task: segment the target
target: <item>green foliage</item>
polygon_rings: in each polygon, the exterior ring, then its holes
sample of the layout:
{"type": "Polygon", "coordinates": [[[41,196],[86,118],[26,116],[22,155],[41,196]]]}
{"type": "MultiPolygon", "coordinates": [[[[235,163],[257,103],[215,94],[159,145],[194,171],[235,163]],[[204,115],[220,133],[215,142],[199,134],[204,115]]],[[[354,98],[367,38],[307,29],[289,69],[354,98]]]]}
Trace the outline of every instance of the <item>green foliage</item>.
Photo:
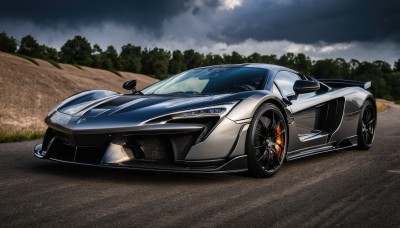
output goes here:
{"type": "Polygon", "coordinates": [[[262,61],[262,57],[258,52],[257,54],[256,52],[248,56],[247,61],[247,62],[252,63],[261,63],[262,61]]]}
{"type": "Polygon", "coordinates": [[[207,66],[216,65],[225,64],[223,57],[220,55],[210,53],[205,56],[205,57],[202,65],[207,66]]]}
{"type": "Polygon", "coordinates": [[[20,141],[37,139],[42,138],[43,138],[45,132],[42,130],[10,130],[6,129],[8,130],[0,130],[0,143],[12,142],[16,142],[20,141]]]}
{"type": "Polygon", "coordinates": [[[90,66],[92,63],[92,49],[90,44],[87,40],[87,39],[81,36],[75,36],[73,40],[69,40],[61,47],[60,58],[61,62],[73,64],[77,64],[86,66],[90,66]]]}
{"type": "Polygon", "coordinates": [[[319,60],[315,62],[312,72],[312,75],[318,78],[342,78],[341,74],[340,76],[339,73],[339,68],[336,63],[333,59],[322,59],[324,60],[319,60]]]}
{"type": "MultiPolygon", "coordinates": [[[[235,51],[233,51],[231,56],[229,56],[229,62],[227,63],[234,64],[238,64],[245,63],[246,61],[246,59],[241,55],[237,52],[235,51]]],[[[227,55],[226,57],[228,57],[227,55]]]]}
{"type": "Polygon", "coordinates": [[[376,60],[378,61],[374,61],[373,64],[377,66],[381,72],[386,73],[390,73],[392,70],[390,64],[386,62],[381,60],[376,60]]]}
{"type": "Polygon", "coordinates": [[[105,69],[111,70],[109,69],[118,69],[120,68],[118,58],[118,54],[116,50],[113,46],[108,46],[106,50],[103,54],[104,58],[103,67],[105,69]]]}
{"type": "Polygon", "coordinates": [[[204,56],[201,54],[197,52],[192,49],[191,49],[184,51],[184,58],[185,64],[187,69],[191,69],[195,68],[203,66],[202,65],[204,60],[204,56]]]}
{"type": "Polygon", "coordinates": [[[141,47],[138,47],[131,44],[127,44],[127,45],[122,46],[120,56],[119,54],[118,61],[118,65],[120,70],[127,71],[135,73],[141,73],[142,71],[142,55],[143,55],[141,47]]]}
{"type": "Polygon", "coordinates": [[[384,95],[383,98],[384,100],[393,101],[393,97],[390,95],[384,95]]]}
{"type": "Polygon", "coordinates": [[[186,67],[183,54],[182,53],[180,50],[176,50],[174,51],[173,51],[171,60],[169,62],[169,71],[168,69],[169,74],[173,74],[171,75],[177,74],[186,70],[186,67]]]}
{"type": "Polygon", "coordinates": [[[394,64],[394,66],[393,71],[398,72],[400,72],[400,59],[398,59],[394,64]]]}
{"type": "Polygon", "coordinates": [[[294,64],[293,69],[297,70],[298,71],[303,73],[304,74],[308,75],[311,73],[312,63],[310,58],[301,53],[298,53],[294,58],[294,64]]]}
{"type": "MultiPolygon", "coordinates": [[[[275,55],[262,55],[258,53],[254,53],[248,56],[244,56],[237,52],[222,55],[210,53],[204,55],[192,49],[183,51],[177,50],[170,52],[161,48],[148,49],[130,44],[122,46],[120,53],[112,46],[108,46],[104,52],[97,43],[92,47],[85,37],[75,36],[72,40],[68,40],[62,47],[60,52],[53,48],[39,44],[31,35],[21,38],[21,44],[18,50],[19,56],[28,60],[35,64],[39,64],[32,57],[45,59],[58,68],[62,69],[57,62],[59,61],[72,64],[79,69],[84,70],[79,65],[105,69],[121,77],[119,71],[125,71],[150,75],[159,79],[163,79],[182,72],[186,70],[204,66],[226,64],[257,63],[275,64],[287,67],[317,78],[329,78],[371,81],[372,85],[371,91],[374,96],[396,101],[400,100],[400,58],[395,62],[393,68],[387,62],[380,60],[372,62],[363,62],[353,59],[347,62],[344,58],[324,59],[313,61],[307,56],[301,53],[287,53],[279,57],[275,55]]],[[[0,51],[16,52],[18,42],[14,37],[9,37],[3,31],[0,35],[0,51]]]]}
{"type": "Polygon", "coordinates": [[[18,45],[17,41],[14,37],[10,36],[8,36],[4,31],[0,33],[0,51],[2,51],[10,53],[15,53],[15,52],[17,49],[17,45],[18,45]]]}
{"type": "Polygon", "coordinates": [[[17,51],[18,54],[32,57],[37,58],[39,58],[47,60],[58,61],[58,53],[56,49],[54,48],[48,47],[45,45],[40,45],[33,36],[29,35],[27,35],[21,39],[20,45],[18,50],[17,51]]]}
{"type": "Polygon", "coordinates": [[[168,73],[168,66],[171,56],[170,52],[167,51],[161,48],[155,48],[151,50],[149,50],[145,49],[142,54],[142,73],[149,75],[153,75],[157,78],[161,76],[169,74],[168,73]]]}
{"type": "Polygon", "coordinates": [[[52,61],[58,61],[58,53],[56,49],[51,47],[47,47],[46,45],[40,45],[40,54],[38,58],[40,58],[52,61]]]}
{"type": "Polygon", "coordinates": [[[92,64],[91,66],[95,68],[101,68],[103,60],[103,52],[99,45],[97,44],[95,44],[92,49],[92,64]]]}
{"type": "Polygon", "coordinates": [[[42,57],[41,55],[41,51],[40,46],[36,40],[30,35],[24,36],[21,40],[19,48],[17,52],[19,54],[33,57],[37,58],[42,57]]]}
{"type": "Polygon", "coordinates": [[[338,69],[338,76],[339,74],[342,78],[346,79],[350,78],[351,71],[350,68],[350,63],[348,63],[342,58],[336,58],[334,62],[335,62],[336,66],[338,69]]]}

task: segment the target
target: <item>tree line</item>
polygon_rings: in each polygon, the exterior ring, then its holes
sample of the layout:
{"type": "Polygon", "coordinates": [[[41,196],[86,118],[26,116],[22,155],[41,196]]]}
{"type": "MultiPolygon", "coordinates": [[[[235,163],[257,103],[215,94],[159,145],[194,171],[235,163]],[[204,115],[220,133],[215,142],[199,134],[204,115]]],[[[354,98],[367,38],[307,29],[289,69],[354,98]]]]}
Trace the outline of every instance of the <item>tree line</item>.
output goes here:
{"type": "Polygon", "coordinates": [[[125,71],[144,74],[160,79],[194,68],[204,66],[224,64],[257,63],[264,63],[280,65],[296,70],[304,74],[319,78],[330,78],[369,81],[373,81],[372,93],[377,97],[400,102],[400,58],[393,65],[381,60],[371,62],[352,59],[348,61],[342,58],[313,60],[301,53],[287,53],[279,57],[273,54],[267,55],[256,53],[246,56],[234,51],[230,54],[221,55],[210,53],[205,55],[192,49],[183,51],[178,50],[170,51],[160,48],[145,48],[131,44],[123,45],[119,53],[111,44],[104,50],[97,44],[91,45],[86,38],[78,35],[71,39],[66,41],[59,51],[54,48],[38,43],[34,37],[30,35],[23,37],[19,40],[2,32],[0,36],[0,51],[18,54],[57,62],[81,65],[113,71],[125,71]]]}

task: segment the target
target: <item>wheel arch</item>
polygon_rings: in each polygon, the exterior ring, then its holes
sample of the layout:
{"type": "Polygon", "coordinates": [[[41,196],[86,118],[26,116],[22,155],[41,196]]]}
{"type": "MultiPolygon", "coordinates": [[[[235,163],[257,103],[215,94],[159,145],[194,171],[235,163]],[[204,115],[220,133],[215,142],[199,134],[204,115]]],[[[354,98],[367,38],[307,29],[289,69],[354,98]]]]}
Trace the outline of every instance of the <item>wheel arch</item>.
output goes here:
{"type": "Polygon", "coordinates": [[[286,122],[286,124],[290,124],[292,121],[292,116],[289,110],[285,107],[288,107],[279,99],[278,98],[269,96],[264,99],[254,108],[254,113],[251,115],[253,116],[260,106],[267,103],[271,103],[275,105],[281,112],[283,115],[286,122]]]}
{"type": "MultiPolygon", "coordinates": [[[[271,103],[275,105],[281,112],[284,117],[285,123],[286,121],[287,141],[287,145],[289,145],[290,139],[290,132],[289,123],[291,123],[292,119],[291,114],[286,108],[282,101],[272,97],[270,97],[259,104],[255,110],[257,110],[260,106],[264,104],[271,103]]],[[[285,160],[287,159],[286,157],[285,160]]]]}
{"type": "Polygon", "coordinates": [[[252,119],[256,112],[260,107],[262,105],[266,103],[271,103],[275,105],[282,113],[288,124],[292,123],[293,121],[292,115],[290,109],[288,109],[286,104],[278,97],[274,94],[269,92],[266,94],[256,94],[253,96],[248,97],[240,102],[227,116],[230,120],[236,121],[247,120],[252,119]]]}
{"type": "MultiPolygon", "coordinates": [[[[260,171],[264,168],[260,168],[259,159],[255,153],[254,148],[250,148],[253,144],[253,139],[252,135],[256,128],[258,121],[255,121],[260,117],[259,113],[263,114],[263,112],[270,110],[274,110],[275,113],[277,113],[277,109],[279,110],[282,116],[278,117],[281,119],[284,119],[285,128],[285,145],[284,147],[287,153],[289,138],[289,128],[287,119],[288,115],[286,105],[281,102],[278,98],[270,97],[263,97],[265,98],[260,100],[254,108],[252,118],[249,129],[247,133],[245,147],[245,153],[247,154],[248,162],[248,168],[250,172],[257,177],[270,177],[274,175],[286,159],[286,155],[281,155],[279,164],[274,164],[279,168],[272,168],[276,171],[266,170],[260,171]],[[262,108],[264,107],[268,107],[268,109],[262,108]]],[[[271,163],[268,160],[267,166],[271,163]]],[[[277,114],[274,115],[277,116],[277,114]]]]}
{"type": "Polygon", "coordinates": [[[376,116],[377,114],[377,108],[376,101],[372,96],[368,96],[366,99],[367,102],[367,100],[369,101],[373,104],[375,111],[376,116]]]}
{"type": "Polygon", "coordinates": [[[269,103],[271,103],[275,105],[281,112],[283,114],[286,121],[287,122],[288,122],[287,117],[288,119],[288,115],[286,110],[283,104],[279,101],[273,98],[270,98],[266,100],[261,103],[257,108],[264,104],[269,103]]]}

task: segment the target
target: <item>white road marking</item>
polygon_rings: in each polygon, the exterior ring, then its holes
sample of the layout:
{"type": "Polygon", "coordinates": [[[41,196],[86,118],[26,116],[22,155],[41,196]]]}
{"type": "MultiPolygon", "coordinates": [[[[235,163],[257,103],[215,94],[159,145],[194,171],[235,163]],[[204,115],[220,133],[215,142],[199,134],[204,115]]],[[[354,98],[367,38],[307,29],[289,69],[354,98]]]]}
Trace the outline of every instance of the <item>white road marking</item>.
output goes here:
{"type": "Polygon", "coordinates": [[[391,173],[395,173],[400,174],[400,170],[387,170],[387,172],[391,173]]]}

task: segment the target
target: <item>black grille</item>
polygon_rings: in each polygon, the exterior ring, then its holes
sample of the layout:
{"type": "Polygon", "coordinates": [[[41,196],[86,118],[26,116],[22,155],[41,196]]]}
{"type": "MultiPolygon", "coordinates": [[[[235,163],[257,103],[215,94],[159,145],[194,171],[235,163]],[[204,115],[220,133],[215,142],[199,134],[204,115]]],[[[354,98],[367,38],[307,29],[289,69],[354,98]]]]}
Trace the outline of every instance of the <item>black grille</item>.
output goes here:
{"type": "Polygon", "coordinates": [[[100,164],[102,159],[105,152],[105,148],[89,147],[78,147],[76,153],[75,158],[75,162],[83,163],[96,164],[100,164]]]}
{"type": "Polygon", "coordinates": [[[53,129],[49,128],[46,131],[43,141],[42,145],[42,149],[45,151],[49,150],[48,149],[49,144],[51,141],[56,135],[55,131],[53,129]]]}
{"type": "Polygon", "coordinates": [[[141,161],[155,161],[166,162],[169,164],[176,162],[183,163],[190,149],[196,142],[202,132],[179,134],[147,135],[72,135],[59,132],[53,129],[49,129],[46,134],[43,146],[51,145],[48,149],[48,157],[59,160],[82,163],[96,164],[100,164],[106,150],[110,143],[114,141],[125,142],[124,147],[130,148],[134,154],[134,160],[141,161]]]}
{"type": "Polygon", "coordinates": [[[136,135],[124,136],[125,140],[127,140],[126,147],[130,148],[133,152],[136,160],[151,161],[157,160],[160,161],[167,161],[171,162],[178,161],[184,161],[185,158],[190,149],[195,143],[200,133],[196,133],[194,134],[165,135],[156,135],[140,136],[136,135]]]}
{"type": "Polygon", "coordinates": [[[173,161],[173,154],[171,145],[167,137],[158,135],[156,136],[131,136],[128,138],[127,147],[130,147],[133,151],[136,159],[150,160],[173,161]]]}
{"type": "Polygon", "coordinates": [[[195,143],[197,137],[194,136],[196,135],[181,135],[179,136],[173,136],[170,138],[175,155],[175,159],[178,161],[183,161],[185,158],[192,145],[195,143]]]}
{"type": "Polygon", "coordinates": [[[49,157],[49,158],[58,159],[56,160],[68,161],[73,162],[75,157],[75,147],[70,145],[65,144],[63,141],[57,138],[55,138],[49,148],[47,153],[49,157]]]}
{"type": "Polygon", "coordinates": [[[100,164],[106,149],[106,148],[97,147],[75,146],[67,143],[61,138],[56,137],[53,141],[48,149],[47,153],[50,158],[65,161],[82,163],[91,164],[100,164]]]}

